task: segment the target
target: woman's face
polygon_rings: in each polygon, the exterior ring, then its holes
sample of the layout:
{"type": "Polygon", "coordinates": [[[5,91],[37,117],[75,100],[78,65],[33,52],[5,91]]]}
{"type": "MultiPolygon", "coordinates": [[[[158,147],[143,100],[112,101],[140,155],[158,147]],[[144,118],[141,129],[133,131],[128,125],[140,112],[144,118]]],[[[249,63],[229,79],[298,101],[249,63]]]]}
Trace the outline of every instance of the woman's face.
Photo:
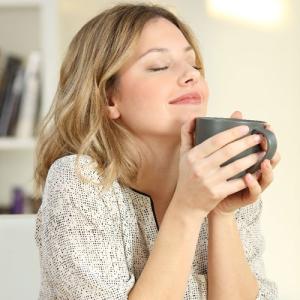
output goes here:
{"type": "Polygon", "coordinates": [[[120,72],[119,77],[118,89],[112,95],[110,99],[114,105],[109,107],[110,117],[113,119],[118,119],[133,133],[139,137],[169,137],[180,136],[180,128],[183,123],[191,117],[202,116],[206,114],[208,94],[208,90],[207,83],[195,67],[195,53],[191,48],[186,50],[189,44],[181,32],[174,24],[163,18],[157,18],[149,21],[144,27],[137,45],[136,51],[132,58],[120,72]],[[201,98],[201,102],[190,104],[170,104],[170,101],[185,94],[194,92],[199,94],[201,98]]]}

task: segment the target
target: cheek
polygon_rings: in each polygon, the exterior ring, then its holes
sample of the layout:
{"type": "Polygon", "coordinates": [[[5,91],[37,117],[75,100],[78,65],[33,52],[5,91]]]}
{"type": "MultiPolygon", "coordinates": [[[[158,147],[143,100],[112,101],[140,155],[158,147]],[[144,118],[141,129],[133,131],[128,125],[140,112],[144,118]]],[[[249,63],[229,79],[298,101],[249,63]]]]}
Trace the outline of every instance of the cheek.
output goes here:
{"type": "Polygon", "coordinates": [[[141,78],[133,81],[127,81],[127,84],[122,86],[122,94],[121,98],[122,98],[125,104],[132,108],[143,109],[149,109],[154,108],[158,111],[160,107],[163,107],[165,103],[167,103],[169,94],[168,89],[168,85],[163,83],[161,80],[148,79],[150,78],[145,79],[141,78]]]}
{"type": "Polygon", "coordinates": [[[207,110],[208,100],[210,95],[210,91],[208,85],[206,81],[202,81],[204,82],[202,83],[201,87],[204,97],[203,110],[205,113],[205,115],[207,110]]]}
{"type": "Polygon", "coordinates": [[[207,100],[210,94],[210,93],[207,81],[204,79],[203,79],[201,84],[201,88],[203,91],[205,98],[205,100],[207,100]]]}
{"type": "Polygon", "coordinates": [[[170,118],[170,114],[167,105],[170,92],[167,88],[169,85],[162,85],[161,82],[155,82],[149,79],[144,81],[142,80],[129,81],[121,87],[121,92],[120,96],[119,109],[121,116],[122,123],[133,132],[137,134],[161,131],[170,118]]]}

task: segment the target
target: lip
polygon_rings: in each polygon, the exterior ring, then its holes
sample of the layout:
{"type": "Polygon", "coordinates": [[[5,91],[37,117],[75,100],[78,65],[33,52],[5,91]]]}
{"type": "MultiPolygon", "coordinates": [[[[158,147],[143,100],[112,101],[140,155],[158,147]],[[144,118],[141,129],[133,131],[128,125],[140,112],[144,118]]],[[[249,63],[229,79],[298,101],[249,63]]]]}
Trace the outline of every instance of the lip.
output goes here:
{"type": "Polygon", "coordinates": [[[169,104],[198,104],[202,102],[202,98],[200,94],[196,92],[191,92],[193,93],[189,93],[181,95],[181,96],[174,99],[169,102],[169,104]]]}

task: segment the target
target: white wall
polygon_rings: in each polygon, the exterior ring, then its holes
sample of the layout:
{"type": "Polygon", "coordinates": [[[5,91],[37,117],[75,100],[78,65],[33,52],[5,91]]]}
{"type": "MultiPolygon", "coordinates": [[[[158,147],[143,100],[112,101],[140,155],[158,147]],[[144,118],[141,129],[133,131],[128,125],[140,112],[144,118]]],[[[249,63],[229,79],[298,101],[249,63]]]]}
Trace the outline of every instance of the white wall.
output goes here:
{"type": "MultiPolygon", "coordinates": [[[[300,141],[297,123],[300,110],[300,87],[299,83],[300,75],[300,1],[284,1],[289,9],[285,19],[277,26],[269,29],[231,20],[224,20],[209,15],[206,8],[207,1],[192,0],[188,1],[158,1],[167,5],[177,12],[194,30],[198,38],[203,54],[211,93],[210,100],[209,115],[227,117],[235,110],[241,110],[246,118],[260,119],[267,121],[272,124],[279,141],[279,150],[282,156],[282,161],[276,169],[274,182],[264,194],[264,208],[262,226],[266,242],[265,260],[267,275],[278,283],[280,290],[280,299],[289,300],[295,300],[300,298],[300,293],[297,287],[297,279],[299,278],[300,262],[298,254],[300,250],[300,241],[299,237],[300,229],[300,205],[297,186],[300,155],[300,141]]],[[[74,1],[60,0],[60,7],[60,43],[60,53],[63,54],[67,45],[74,34],[87,20],[101,9],[112,3],[111,1],[81,0],[74,1]]]]}
{"type": "Polygon", "coordinates": [[[0,265],[1,299],[10,300],[25,300],[38,299],[39,287],[41,282],[38,249],[34,237],[35,224],[36,220],[36,215],[27,214],[23,215],[5,215],[0,217],[0,235],[1,239],[0,256],[0,265]]]}
{"type": "Polygon", "coordinates": [[[288,19],[275,29],[263,29],[236,22],[225,21],[210,17],[205,13],[204,6],[199,7],[202,12],[197,18],[197,4],[191,12],[199,21],[195,22],[200,43],[202,47],[207,69],[207,76],[211,91],[209,115],[228,116],[236,109],[241,110],[247,118],[266,120],[271,123],[278,138],[280,152],[282,156],[282,161],[275,170],[275,176],[273,184],[263,193],[264,205],[262,226],[266,242],[265,260],[267,275],[278,282],[280,293],[280,299],[293,300],[300,299],[299,277],[300,262],[299,258],[300,242],[299,236],[300,230],[300,208],[297,185],[300,162],[300,147],[298,118],[300,114],[300,59],[299,55],[300,45],[299,35],[300,31],[300,1],[285,1],[290,7],[288,19]]]}

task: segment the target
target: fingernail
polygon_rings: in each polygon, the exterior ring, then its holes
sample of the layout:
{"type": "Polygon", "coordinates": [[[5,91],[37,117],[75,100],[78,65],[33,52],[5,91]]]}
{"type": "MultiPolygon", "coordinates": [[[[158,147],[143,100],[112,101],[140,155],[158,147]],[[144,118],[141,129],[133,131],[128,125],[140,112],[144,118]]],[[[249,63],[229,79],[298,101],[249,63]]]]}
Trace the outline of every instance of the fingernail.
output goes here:
{"type": "Polygon", "coordinates": [[[266,152],[264,151],[262,152],[258,152],[258,157],[261,158],[265,156],[266,152]]]}
{"type": "Polygon", "coordinates": [[[246,175],[249,181],[253,181],[253,176],[249,173],[246,175]]]}
{"type": "Polygon", "coordinates": [[[245,134],[249,132],[249,127],[245,125],[244,125],[240,127],[240,132],[244,134],[245,134]]]}
{"type": "Polygon", "coordinates": [[[258,142],[262,140],[262,139],[261,135],[255,134],[254,137],[255,141],[258,142]]]}

